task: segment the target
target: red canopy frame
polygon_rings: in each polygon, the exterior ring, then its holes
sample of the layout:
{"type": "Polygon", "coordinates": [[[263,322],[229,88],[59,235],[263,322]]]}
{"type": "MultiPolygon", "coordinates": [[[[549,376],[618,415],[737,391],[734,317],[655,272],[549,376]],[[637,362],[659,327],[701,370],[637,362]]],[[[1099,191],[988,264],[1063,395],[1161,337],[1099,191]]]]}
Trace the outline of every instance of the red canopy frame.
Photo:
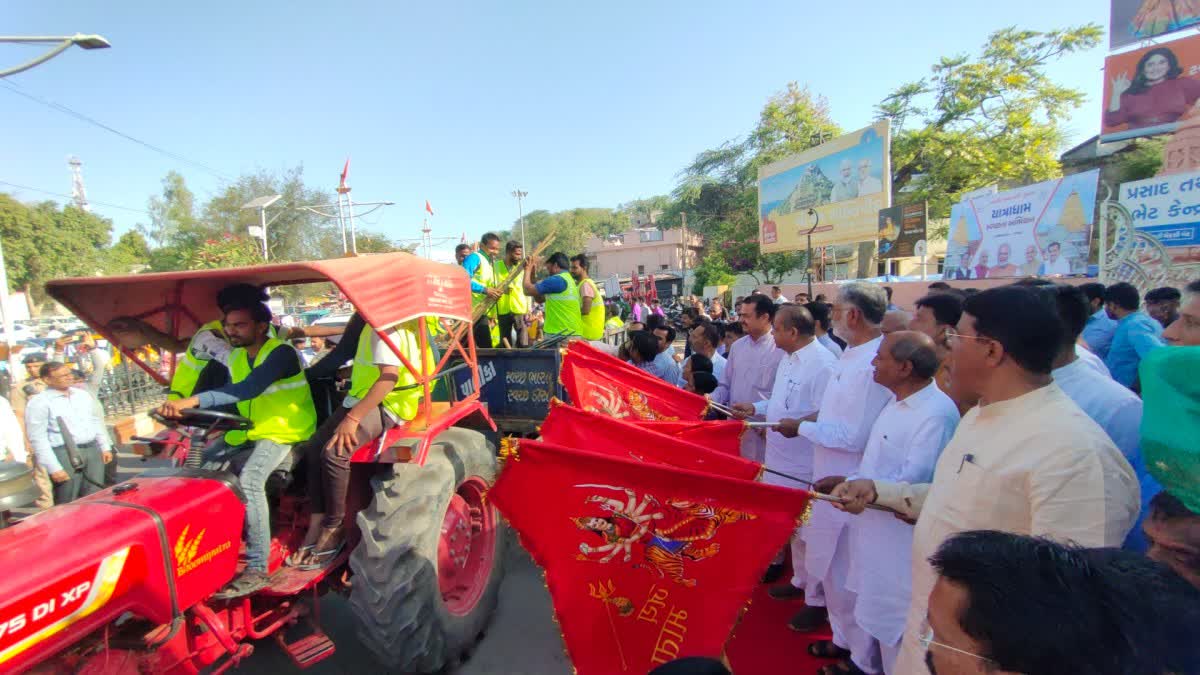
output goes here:
{"type": "MultiPolygon", "coordinates": [[[[262,287],[326,282],[334,284],[394,352],[422,388],[425,415],[397,429],[405,432],[393,438],[414,436],[413,431],[424,430],[415,460],[423,464],[432,436],[477,411],[494,430],[495,426],[479,401],[480,386],[474,340],[471,330],[471,307],[470,280],[462,267],[434,262],[404,252],[368,256],[223,269],[54,280],[46,284],[47,293],[117,347],[109,325],[113,319],[126,316],[141,319],[175,339],[188,340],[201,325],[222,315],[216,303],[216,292],[231,284],[246,283],[262,287]],[[450,346],[430,373],[410,361],[395,347],[386,330],[422,316],[452,319],[450,346]],[[474,392],[442,414],[434,410],[431,394],[432,384],[455,352],[471,367],[474,392]]],[[[122,347],[122,353],[165,386],[171,379],[122,347]]],[[[355,461],[379,461],[387,445],[379,442],[371,458],[363,454],[365,447],[355,454],[355,461]]],[[[429,345],[427,331],[417,331],[422,354],[429,345]]]]}

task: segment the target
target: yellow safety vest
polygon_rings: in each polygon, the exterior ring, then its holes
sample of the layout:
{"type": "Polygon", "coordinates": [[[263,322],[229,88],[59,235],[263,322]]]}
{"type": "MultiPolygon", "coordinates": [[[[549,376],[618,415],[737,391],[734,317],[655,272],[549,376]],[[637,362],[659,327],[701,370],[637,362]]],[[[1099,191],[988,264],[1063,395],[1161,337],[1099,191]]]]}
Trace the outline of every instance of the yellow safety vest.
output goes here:
{"type": "MultiPolygon", "coordinates": [[[[238,413],[254,421],[254,427],[248,431],[230,431],[225,434],[225,442],[233,447],[249,440],[267,439],[278,443],[291,445],[306,440],[315,432],[317,417],[310,388],[302,370],[295,375],[275,382],[256,398],[237,402],[238,413]]],[[[232,350],[229,366],[231,381],[235,384],[244,380],[252,372],[246,349],[239,347],[232,350]]],[[[275,348],[293,349],[291,345],[270,337],[259,351],[254,363],[255,368],[260,365],[275,348]]]]}
{"type": "MultiPolygon", "coordinates": [[[[480,251],[473,254],[478,257],[480,263],[473,274],[472,279],[487,288],[497,287],[501,280],[496,277],[496,271],[486,254],[480,251]]],[[[490,327],[491,339],[493,346],[499,346],[498,304],[493,304],[485,316],[490,317],[496,321],[490,327]]],[[[473,291],[472,296],[473,307],[477,306],[487,300],[486,293],[477,293],[473,291]]]]}
{"type": "Polygon", "coordinates": [[[223,331],[222,322],[218,320],[213,320],[202,325],[195,333],[191,339],[187,348],[176,364],[170,385],[169,400],[178,400],[191,397],[194,391],[201,373],[209,361],[196,358],[193,354],[193,345],[198,335],[207,330],[211,330],[223,339],[227,339],[223,331]]]}
{"type": "Polygon", "coordinates": [[[562,272],[555,276],[565,279],[567,289],[562,292],[545,295],[545,319],[544,332],[548,335],[555,334],[572,336],[581,335],[582,321],[577,284],[568,272],[562,272]]]}
{"type": "MultiPolygon", "coordinates": [[[[604,334],[605,315],[604,296],[603,292],[597,284],[591,278],[586,278],[578,285],[582,286],[587,285],[593,288],[594,295],[589,313],[581,316],[581,335],[588,340],[599,340],[603,338],[604,334]]],[[[582,294],[579,301],[582,303],[582,294]]]]}
{"type": "MultiPolygon", "coordinates": [[[[505,295],[501,297],[497,304],[500,315],[513,314],[523,315],[529,312],[528,296],[525,295],[521,279],[517,277],[505,290],[505,295]]],[[[510,272],[505,261],[501,260],[496,263],[497,279],[502,282],[510,272]]]]}
{"type": "MultiPolygon", "coordinates": [[[[377,366],[372,344],[373,328],[365,326],[359,338],[352,369],[349,396],[362,400],[380,376],[382,370],[377,366]]],[[[415,418],[424,395],[421,386],[414,386],[418,380],[402,363],[398,368],[398,377],[395,387],[381,404],[400,419],[411,420],[415,418]]],[[[436,365],[431,348],[427,347],[422,360],[419,340],[414,330],[418,322],[410,321],[396,328],[391,337],[397,349],[414,367],[422,368],[426,374],[431,373],[436,365]]]]}

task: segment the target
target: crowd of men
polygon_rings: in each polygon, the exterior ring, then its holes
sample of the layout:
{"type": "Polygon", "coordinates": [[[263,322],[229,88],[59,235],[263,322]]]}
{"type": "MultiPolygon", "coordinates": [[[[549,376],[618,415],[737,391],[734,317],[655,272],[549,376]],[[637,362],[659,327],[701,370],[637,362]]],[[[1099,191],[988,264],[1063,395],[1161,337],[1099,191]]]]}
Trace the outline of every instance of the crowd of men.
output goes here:
{"type": "MultiPolygon", "coordinates": [[[[811,655],[831,659],[825,673],[1012,672],[1178,673],[1200,671],[1200,516],[1200,280],[1181,291],[1159,288],[1142,297],[1130,283],[1069,285],[1029,278],[1008,286],[966,293],[939,281],[908,312],[891,304],[890,289],[864,282],[842,283],[833,302],[753,294],[734,303],[744,334],[727,346],[711,398],[741,418],[775,423],[763,435],[749,430],[742,438],[742,456],[764,463],[767,482],[830,494],[835,501],[817,501],[807,524],[797,530],[790,545],[791,575],[769,592],[777,600],[805,600],[789,627],[805,633],[831,626],[833,640],[813,642],[811,655]],[[1127,643],[1135,635],[1154,647],[1127,643]]],[[[632,363],[668,381],[679,381],[662,346],[632,325],[627,348],[632,363]]],[[[693,362],[720,329],[685,312],[693,362]]],[[[784,552],[764,577],[768,584],[783,573],[784,552]]],[[[651,334],[672,338],[669,326],[650,325],[651,334]]]]}

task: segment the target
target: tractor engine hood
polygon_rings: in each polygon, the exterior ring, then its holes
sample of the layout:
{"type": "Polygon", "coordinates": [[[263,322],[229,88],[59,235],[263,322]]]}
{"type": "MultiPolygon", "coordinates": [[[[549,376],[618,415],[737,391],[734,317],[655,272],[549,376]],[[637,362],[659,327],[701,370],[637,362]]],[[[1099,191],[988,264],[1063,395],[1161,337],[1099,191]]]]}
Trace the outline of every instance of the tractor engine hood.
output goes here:
{"type": "Polygon", "coordinates": [[[136,478],[80,500],[45,511],[0,532],[0,563],[5,573],[0,576],[0,672],[20,671],[57,653],[128,612],[158,624],[173,624],[177,628],[184,610],[212,595],[236,574],[245,511],[241,494],[229,474],[185,469],[150,470],[136,478]]]}

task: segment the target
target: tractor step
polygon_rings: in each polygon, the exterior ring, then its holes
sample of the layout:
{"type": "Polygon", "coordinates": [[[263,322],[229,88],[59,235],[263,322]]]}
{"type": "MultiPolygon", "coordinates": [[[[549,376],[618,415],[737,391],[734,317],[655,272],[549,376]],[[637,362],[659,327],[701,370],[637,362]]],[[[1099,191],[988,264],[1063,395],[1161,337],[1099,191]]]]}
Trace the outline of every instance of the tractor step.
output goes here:
{"type": "Polygon", "coordinates": [[[340,569],[349,557],[349,550],[345,549],[324,567],[316,570],[301,570],[294,567],[282,566],[269,577],[269,585],[257,593],[267,596],[289,596],[297,594],[312,587],[326,577],[330,572],[340,569]]]}
{"type": "Polygon", "coordinates": [[[318,629],[313,633],[290,643],[285,641],[280,633],[276,633],[276,639],[279,644],[287,653],[298,668],[306,668],[319,662],[334,654],[336,650],[334,643],[326,634],[318,629]]]}

